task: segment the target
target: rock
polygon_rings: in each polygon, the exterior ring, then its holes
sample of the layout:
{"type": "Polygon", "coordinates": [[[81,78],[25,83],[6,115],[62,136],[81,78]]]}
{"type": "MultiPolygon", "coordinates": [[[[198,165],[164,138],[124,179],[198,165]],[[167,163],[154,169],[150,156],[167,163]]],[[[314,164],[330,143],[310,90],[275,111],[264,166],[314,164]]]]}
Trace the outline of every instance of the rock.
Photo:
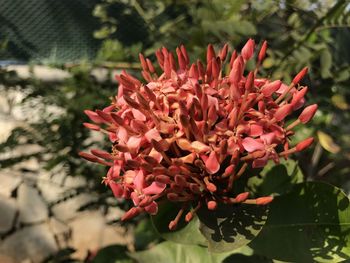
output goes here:
{"type": "Polygon", "coordinates": [[[109,223],[113,222],[119,219],[124,215],[125,211],[124,211],[118,207],[108,207],[108,211],[106,215],[105,214],[106,222],[109,223]]]}
{"type": "MultiPolygon", "coordinates": [[[[52,173],[51,177],[51,181],[56,184],[62,186],[64,186],[64,183],[66,179],[67,175],[64,171],[58,171],[60,172],[56,172],[52,173]]],[[[56,168],[57,170],[59,169],[57,168],[56,168]]]]}
{"type": "Polygon", "coordinates": [[[67,176],[67,177],[64,182],[64,185],[69,188],[75,188],[82,187],[87,185],[86,179],[84,177],[80,176],[67,176]]]}
{"type": "MultiPolygon", "coordinates": [[[[8,199],[0,196],[0,209],[1,213],[0,220],[0,236],[5,233],[7,232],[12,228],[16,214],[17,208],[15,199],[11,198],[8,199]]],[[[4,262],[2,261],[0,261],[0,262],[4,262]]]]}
{"type": "Polygon", "coordinates": [[[19,173],[11,172],[7,170],[2,170],[0,173],[0,195],[4,196],[5,197],[10,197],[12,192],[18,187],[22,180],[22,179],[19,173]]]}
{"type": "Polygon", "coordinates": [[[37,186],[40,191],[41,194],[44,199],[45,200],[49,203],[54,202],[58,200],[62,197],[62,194],[68,189],[50,181],[46,180],[42,180],[38,179],[37,182],[37,186]]]}
{"type": "Polygon", "coordinates": [[[52,232],[59,247],[63,248],[69,246],[69,242],[71,238],[72,233],[71,232],[71,228],[64,222],[60,221],[53,217],[51,217],[49,222],[50,228],[52,232]]]}
{"type": "Polygon", "coordinates": [[[53,234],[52,234],[48,225],[44,223],[39,225],[29,226],[19,230],[5,239],[0,243],[0,255],[10,258],[14,260],[14,262],[21,262],[25,260],[32,260],[29,262],[37,263],[41,262],[48,257],[53,254],[57,251],[57,246],[53,234]]]}
{"type": "MultiPolygon", "coordinates": [[[[12,120],[8,117],[6,116],[5,118],[1,113],[0,117],[0,125],[1,129],[0,136],[0,143],[2,143],[6,141],[11,134],[12,131],[15,127],[16,126],[16,122],[12,120]]],[[[0,105],[2,105],[2,103],[0,100],[0,105]]],[[[1,112],[1,108],[0,111],[1,112]]]]}
{"type": "Polygon", "coordinates": [[[57,204],[52,207],[52,211],[56,218],[63,221],[69,220],[77,216],[78,209],[85,205],[97,199],[95,197],[87,193],[83,193],[76,196],[67,199],[57,204]]]}
{"type": "Polygon", "coordinates": [[[21,184],[18,190],[18,196],[19,218],[20,222],[25,223],[35,223],[43,221],[48,218],[48,210],[44,201],[39,194],[38,190],[33,187],[26,184],[21,184]]]}
{"type": "Polygon", "coordinates": [[[87,211],[80,213],[78,217],[71,221],[69,224],[72,230],[72,246],[78,250],[72,255],[76,258],[81,259],[85,258],[88,250],[93,251],[97,249],[108,245],[115,244],[127,244],[130,238],[126,233],[124,229],[106,225],[105,219],[100,211],[87,211]]]}
{"type": "Polygon", "coordinates": [[[98,82],[103,83],[107,81],[108,80],[114,83],[116,82],[116,80],[114,76],[117,74],[119,75],[122,72],[119,70],[110,70],[105,68],[99,67],[100,68],[96,68],[92,69],[90,75],[98,82]]]}
{"type": "Polygon", "coordinates": [[[26,170],[33,171],[37,172],[38,170],[39,172],[40,166],[38,159],[35,157],[33,157],[28,159],[23,162],[22,161],[23,166],[26,170]]]}
{"type": "Polygon", "coordinates": [[[33,74],[35,79],[37,79],[41,80],[45,82],[61,82],[70,77],[72,75],[68,72],[60,69],[53,68],[46,66],[36,65],[33,67],[31,67],[27,65],[12,65],[7,67],[8,70],[14,70],[20,79],[28,79],[32,77],[33,74]]]}

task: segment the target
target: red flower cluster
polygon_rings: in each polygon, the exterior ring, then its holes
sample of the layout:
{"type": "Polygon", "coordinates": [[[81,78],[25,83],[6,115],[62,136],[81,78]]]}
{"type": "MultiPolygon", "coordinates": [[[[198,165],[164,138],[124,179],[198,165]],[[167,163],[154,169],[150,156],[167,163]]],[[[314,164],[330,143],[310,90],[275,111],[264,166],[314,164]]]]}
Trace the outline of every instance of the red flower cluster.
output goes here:
{"type": "MultiPolygon", "coordinates": [[[[263,167],[271,159],[278,164],[280,156],[286,157],[290,154],[305,149],[314,141],[311,137],[290,148],[288,138],[293,135],[292,129],[300,123],[307,123],[317,111],[317,105],[308,106],[303,110],[298,119],[285,127],[285,118],[303,105],[307,88],[297,85],[307,72],[306,67],[297,74],[289,86],[280,81],[257,77],[258,68],[265,56],[267,44],[263,43],[257,57],[256,70],[244,75],[246,62],[254,57],[255,42],[250,38],[239,54],[234,50],[229,60],[227,43],[217,54],[212,45],[208,45],[206,64],[199,61],[191,65],[185,47],[181,46],[176,49],[177,61],[172,53],[165,48],[158,50],[156,56],[162,73],[158,75],[151,61],[140,54],[143,76],[147,84],[142,83],[124,71],[116,77],[119,83],[118,94],[106,109],[93,111],[84,111],[94,123],[83,123],[87,128],[107,133],[113,145],[111,153],[99,150],[91,150],[91,154],[87,153],[79,153],[83,158],[111,167],[104,181],[118,198],[132,199],[134,207],[127,211],[122,219],[129,219],[144,211],[153,214],[157,213],[157,200],[164,197],[171,201],[186,204],[197,204],[194,209],[185,216],[186,221],[190,220],[201,205],[206,205],[208,209],[214,210],[219,202],[230,204],[243,203],[262,205],[270,203],[273,197],[262,197],[255,199],[248,199],[250,193],[246,192],[233,196],[232,189],[234,183],[244,172],[249,164],[253,167],[263,167]],[[229,74],[224,74],[226,63],[229,74]]],[[[180,209],[178,216],[169,225],[170,230],[175,227],[184,210],[180,209]]]]}

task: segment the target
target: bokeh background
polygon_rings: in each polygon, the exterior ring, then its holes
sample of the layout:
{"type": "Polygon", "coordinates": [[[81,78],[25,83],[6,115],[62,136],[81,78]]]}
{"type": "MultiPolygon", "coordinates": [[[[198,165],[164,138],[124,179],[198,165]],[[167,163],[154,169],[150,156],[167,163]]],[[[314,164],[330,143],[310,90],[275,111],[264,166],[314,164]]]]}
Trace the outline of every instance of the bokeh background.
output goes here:
{"type": "Polygon", "coordinates": [[[292,157],[298,161],[308,181],[317,180],[330,182],[350,194],[350,3],[346,0],[186,0],[60,0],[0,0],[0,262],[72,262],[91,261],[98,249],[114,244],[133,250],[144,248],[156,240],[147,220],[122,223],[120,217],[129,204],[113,198],[109,190],[100,184],[105,172],[104,168],[84,162],[77,153],[91,147],[109,149],[108,144],[103,137],[86,129],[81,125],[88,119],[83,113],[84,109],[102,108],[117,91],[117,84],[113,75],[124,69],[140,78],[138,57],[139,51],[155,61],[154,51],[163,46],[173,50],[180,44],[185,45],[193,61],[198,58],[204,59],[206,46],[210,43],[219,48],[228,43],[230,47],[240,49],[248,38],[253,38],[258,45],[264,40],[268,40],[269,48],[260,74],[288,82],[305,66],[309,67],[309,73],[301,84],[309,86],[308,104],[317,103],[320,108],[311,124],[298,127],[296,141],[314,135],[316,142],[311,149],[292,157]]]}

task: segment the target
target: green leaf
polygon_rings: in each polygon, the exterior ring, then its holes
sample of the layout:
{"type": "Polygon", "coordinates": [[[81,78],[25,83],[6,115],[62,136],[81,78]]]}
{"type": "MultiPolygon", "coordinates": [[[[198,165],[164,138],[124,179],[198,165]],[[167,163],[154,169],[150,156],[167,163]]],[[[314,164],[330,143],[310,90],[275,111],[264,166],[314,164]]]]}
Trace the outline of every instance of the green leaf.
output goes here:
{"type": "Polygon", "coordinates": [[[171,231],[168,227],[169,222],[175,218],[178,212],[181,207],[174,203],[170,202],[166,202],[159,205],[158,213],[154,216],[152,218],[153,225],[157,231],[164,239],[183,244],[200,245],[206,246],[207,242],[203,235],[199,232],[199,221],[197,215],[187,224],[182,217],[179,222],[176,230],[171,231]]]}
{"type": "Polygon", "coordinates": [[[140,250],[144,249],[150,245],[152,243],[156,242],[160,238],[159,237],[156,231],[153,226],[152,222],[149,217],[147,217],[139,222],[136,227],[134,231],[134,245],[136,250],[140,250]]]}
{"type": "Polygon", "coordinates": [[[330,152],[335,154],[339,152],[341,150],[340,146],[336,144],[331,136],[321,131],[317,131],[317,135],[319,140],[319,142],[323,148],[330,152]]]}
{"type": "Polygon", "coordinates": [[[350,108],[349,104],[347,103],[346,99],[343,95],[339,94],[334,94],[331,98],[332,104],[336,106],[338,108],[342,110],[346,110],[350,108]]]}
{"type": "Polygon", "coordinates": [[[330,71],[332,64],[332,56],[329,50],[330,49],[326,49],[322,50],[320,58],[321,72],[322,79],[323,78],[327,78],[331,77],[331,73],[330,71]]]}
{"type": "Polygon", "coordinates": [[[268,58],[270,57],[266,58],[263,62],[263,64],[262,64],[264,68],[268,69],[272,67],[273,65],[274,67],[275,61],[273,58],[268,58]]]}
{"type": "Polygon", "coordinates": [[[257,255],[253,255],[249,256],[241,254],[233,254],[226,258],[225,258],[223,262],[221,263],[278,263],[270,259],[269,259],[263,256],[257,255]]]}
{"type": "Polygon", "coordinates": [[[299,167],[297,162],[291,159],[285,160],[281,159],[279,165],[277,165],[272,161],[269,162],[260,173],[259,176],[250,177],[247,183],[249,190],[254,193],[257,197],[271,195],[282,194],[286,193],[292,189],[293,185],[303,182],[303,176],[302,172],[299,167]]]}
{"type": "MultiPolygon", "coordinates": [[[[224,262],[226,263],[235,262],[229,259],[224,260],[233,253],[232,252],[220,253],[221,254],[214,253],[210,253],[206,247],[197,246],[193,245],[184,245],[178,244],[170,241],[166,241],[148,250],[133,253],[129,253],[130,257],[134,258],[137,262],[142,263],[191,263],[195,262],[208,263],[219,263],[224,262]]],[[[244,252],[241,254],[245,254],[245,251],[239,251],[239,250],[235,252],[244,252]]]]}
{"type": "Polygon", "coordinates": [[[208,241],[208,247],[210,252],[220,253],[234,250],[247,244],[256,237],[264,225],[267,218],[267,206],[261,206],[240,204],[236,205],[229,205],[219,204],[215,211],[210,211],[204,208],[200,209],[197,213],[200,221],[200,230],[208,241]]]}
{"type": "Polygon", "coordinates": [[[339,189],[330,185],[319,182],[309,182],[296,185],[291,193],[283,196],[276,197],[270,206],[270,211],[268,219],[263,229],[257,238],[249,245],[256,253],[280,260],[296,262],[338,262],[350,258],[350,205],[349,200],[345,194],[339,189]]]}
{"type": "Polygon", "coordinates": [[[134,263],[135,261],[126,254],[127,249],[125,246],[117,245],[112,245],[104,248],[100,250],[99,251],[93,260],[92,263],[134,263]]]}
{"type": "Polygon", "coordinates": [[[256,28],[253,23],[249,22],[251,21],[243,20],[239,20],[236,27],[235,26],[235,31],[239,34],[245,36],[251,36],[256,34],[257,32],[256,28]]]}

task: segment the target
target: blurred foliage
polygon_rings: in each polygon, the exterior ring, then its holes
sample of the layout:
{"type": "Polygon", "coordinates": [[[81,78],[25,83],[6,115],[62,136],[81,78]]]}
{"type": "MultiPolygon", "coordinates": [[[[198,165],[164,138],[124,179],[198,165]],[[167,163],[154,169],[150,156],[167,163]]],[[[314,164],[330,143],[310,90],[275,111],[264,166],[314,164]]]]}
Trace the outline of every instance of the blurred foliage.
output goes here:
{"type": "MultiPolygon", "coordinates": [[[[9,91],[13,90],[15,85],[17,91],[21,91],[23,95],[21,102],[23,114],[23,124],[15,128],[5,142],[0,143],[0,152],[10,152],[15,150],[15,147],[31,144],[39,145],[41,149],[35,156],[44,169],[58,172],[62,168],[67,174],[74,175],[83,175],[97,182],[101,180],[101,176],[105,173],[104,168],[98,166],[94,166],[82,161],[78,155],[78,152],[85,148],[96,147],[103,147],[101,144],[101,139],[95,139],[91,137],[91,132],[82,126],[82,122],[88,121],[83,111],[85,108],[93,108],[105,106],[109,96],[115,92],[115,85],[109,82],[99,83],[90,76],[91,66],[82,64],[78,67],[72,68],[70,77],[61,83],[47,82],[32,78],[25,80],[19,79],[15,72],[2,69],[0,74],[1,78],[2,88],[9,91]]],[[[17,163],[20,159],[15,161],[11,158],[1,160],[0,168],[5,168],[17,163]]],[[[24,155],[19,157],[21,160],[33,157],[31,153],[29,156],[24,155]]]]}

